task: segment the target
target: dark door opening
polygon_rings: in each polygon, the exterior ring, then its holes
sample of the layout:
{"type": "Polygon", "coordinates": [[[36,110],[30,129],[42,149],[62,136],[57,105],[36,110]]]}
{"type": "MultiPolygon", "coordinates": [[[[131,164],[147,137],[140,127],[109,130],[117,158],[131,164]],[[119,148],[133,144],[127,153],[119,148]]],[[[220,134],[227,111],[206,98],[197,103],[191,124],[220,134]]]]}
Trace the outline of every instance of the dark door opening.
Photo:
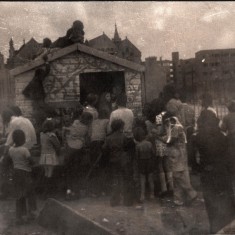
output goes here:
{"type": "Polygon", "coordinates": [[[120,72],[118,71],[116,72],[102,72],[88,73],[84,73],[80,74],[80,101],[83,105],[86,100],[87,95],[90,93],[94,93],[98,95],[99,96],[104,92],[108,92],[112,93],[113,92],[113,88],[118,86],[122,88],[122,92],[125,92],[125,83],[124,72],[120,72]]]}

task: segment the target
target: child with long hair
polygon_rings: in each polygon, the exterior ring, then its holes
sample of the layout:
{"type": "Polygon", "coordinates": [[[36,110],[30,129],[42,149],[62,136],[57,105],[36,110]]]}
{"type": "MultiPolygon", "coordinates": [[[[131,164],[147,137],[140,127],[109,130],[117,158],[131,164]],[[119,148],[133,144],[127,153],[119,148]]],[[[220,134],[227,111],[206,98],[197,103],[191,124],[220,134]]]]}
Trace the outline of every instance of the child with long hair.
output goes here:
{"type": "Polygon", "coordinates": [[[9,150],[9,155],[13,162],[14,169],[13,178],[15,186],[16,192],[16,224],[23,224],[25,221],[23,217],[27,214],[27,203],[28,205],[28,219],[31,219],[35,217],[36,206],[36,202],[31,175],[33,161],[31,158],[29,150],[23,146],[25,143],[25,133],[21,130],[18,129],[13,132],[12,137],[14,144],[9,150]]]}
{"type": "Polygon", "coordinates": [[[58,157],[60,150],[60,143],[55,133],[53,132],[54,128],[54,123],[52,119],[47,118],[44,122],[43,125],[42,131],[40,134],[41,150],[41,154],[39,162],[39,164],[43,166],[44,170],[45,180],[48,182],[45,182],[45,194],[48,194],[52,187],[52,183],[51,181],[53,173],[54,167],[59,164],[59,160],[58,157]]]}

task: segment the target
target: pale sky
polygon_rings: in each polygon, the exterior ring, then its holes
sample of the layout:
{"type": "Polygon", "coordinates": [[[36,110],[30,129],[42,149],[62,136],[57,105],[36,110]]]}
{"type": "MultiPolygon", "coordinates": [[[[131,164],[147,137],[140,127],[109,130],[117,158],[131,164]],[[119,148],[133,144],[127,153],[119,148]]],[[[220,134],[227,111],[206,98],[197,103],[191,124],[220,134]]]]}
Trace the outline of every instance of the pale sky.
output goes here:
{"type": "Polygon", "coordinates": [[[114,32],[114,26],[116,21],[120,37],[123,39],[127,36],[142,52],[142,59],[151,56],[161,57],[164,59],[171,59],[171,53],[178,50],[181,58],[187,58],[194,57],[196,51],[207,49],[235,48],[235,2],[230,1],[224,2],[199,2],[193,1],[183,2],[163,2],[159,1],[137,2],[132,1],[120,2],[116,1],[90,2],[42,2],[0,2],[0,52],[4,54],[5,58],[8,57],[9,41],[12,36],[16,50],[22,45],[23,39],[27,41],[34,37],[38,42],[42,42],[43,38],[48,37],[53,41],[65,35],[68,28],[72,26],[73,21],[80,20],[84,23],[85,39],[89,40],[100,35],[104,32],[112,39],[114,32]]]}

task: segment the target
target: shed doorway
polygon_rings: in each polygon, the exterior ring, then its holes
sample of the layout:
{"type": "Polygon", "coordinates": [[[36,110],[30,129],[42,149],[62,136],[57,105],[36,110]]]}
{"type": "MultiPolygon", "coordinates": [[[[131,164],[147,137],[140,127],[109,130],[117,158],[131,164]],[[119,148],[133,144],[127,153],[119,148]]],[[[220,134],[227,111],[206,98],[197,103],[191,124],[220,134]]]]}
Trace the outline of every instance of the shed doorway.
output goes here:
{"type": "Polygon", "coordinates": [[[84,73],[80,74],[80,101],[82,105],[83,105],[86,100],[87,95],[90,93],[94,93],[98,95],[100,98],[100,95],[104,92],[109,92],[112,94],[115,87],[117,87],[121,88],[122,92],[125,93],[125,83],[124,72],[120,72],[118,71],[116,72],[104,72],[84,73]]]}

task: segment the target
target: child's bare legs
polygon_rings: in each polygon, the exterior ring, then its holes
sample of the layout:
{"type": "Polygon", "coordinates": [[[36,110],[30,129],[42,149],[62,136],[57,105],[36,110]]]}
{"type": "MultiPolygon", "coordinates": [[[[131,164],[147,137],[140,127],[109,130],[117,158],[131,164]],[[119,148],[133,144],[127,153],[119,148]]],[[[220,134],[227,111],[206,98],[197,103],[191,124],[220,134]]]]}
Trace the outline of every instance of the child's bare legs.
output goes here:
{"type": "Polygon", "coordinates": [[[144,174],[140,174],[140,178],[141,192],[140,200],[141,202],[145,200],[145,189],[146,179],[144,174]]]}
{"type": "Polygon", "coordinates": [[[173,191],[174,187],[173,182],[173,173],[171,172],[167,172],[166,174],[168,189],[169,191],[173,191]]]}
{"type": "Polygon", "coordinates": [[[53,173],[54,166],[49,165],[45,165],[44,167],[45,175],[47,178],[51,178],[53,173]]]}
{"type": "Polygon", "coordinates": [[[163,193],[167,191],[167,185],[165,175],[165,173],[163,172],[159,174],[161,189],[161,193],[163,193]]]}
{"type": "Polygon", "coordinates": [[[48,165],[44,165],[44,173],[45,177],[44,188],[44,196],[46,197],[50,194],[51,194],[53,186],[52,183],[53,183],[52,181],[52,177],[54,166],[48,165]]]}
{"type": "Polygon", "coordinates": [[[153,173],[150,173],[148,176],[148,180],[150,188],[150,199],[154,199],[155,198],[154,193],[154,184],[153,173]]]}

